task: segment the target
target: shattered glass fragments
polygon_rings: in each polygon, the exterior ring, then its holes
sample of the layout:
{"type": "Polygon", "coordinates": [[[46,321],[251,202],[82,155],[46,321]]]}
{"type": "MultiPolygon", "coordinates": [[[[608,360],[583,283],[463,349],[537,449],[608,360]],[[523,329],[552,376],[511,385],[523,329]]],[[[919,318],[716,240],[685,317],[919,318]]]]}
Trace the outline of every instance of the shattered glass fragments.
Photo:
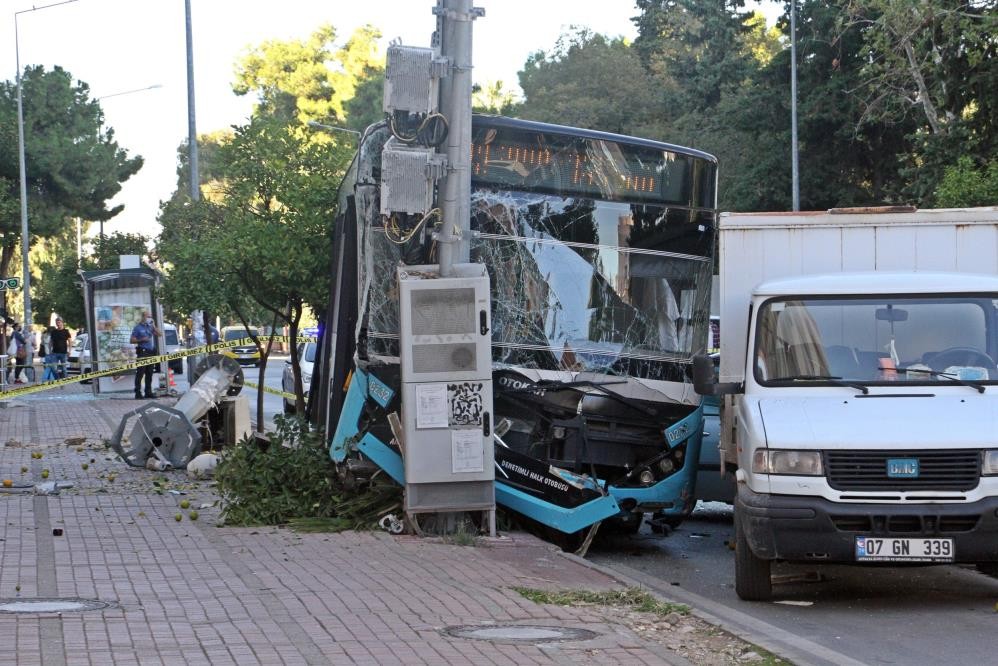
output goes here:
{"type": "MultiPolygon", "coordinates": [[[[543,370],[566,370],[685,382],[680,366],[706,347],[715,222],[713,211],[537,192],[528,192],[478,186],[473,189],[471,209],[471,260],[487,265],[492,292],[493,364],[543,370]]],[[[360,164],[370,159],[371,173],[365,178],[362,167],[354,199],[361,226],[358,234],[363,312],[360,316],[358,349],[362,358],[394,361],[398,354],[398,294],[394,268],[399,264],[436,263],[435,248],[427,229],[406,244],[395,244],[384,233],[373,175],[384,134],[364,143],[360,164]]],[[[611,161],[592,159],[589,170],[605,162],[612,169],[611,161]]],[[[613,181],[614,174],[608,172],[594,182],[613,181]]]]}

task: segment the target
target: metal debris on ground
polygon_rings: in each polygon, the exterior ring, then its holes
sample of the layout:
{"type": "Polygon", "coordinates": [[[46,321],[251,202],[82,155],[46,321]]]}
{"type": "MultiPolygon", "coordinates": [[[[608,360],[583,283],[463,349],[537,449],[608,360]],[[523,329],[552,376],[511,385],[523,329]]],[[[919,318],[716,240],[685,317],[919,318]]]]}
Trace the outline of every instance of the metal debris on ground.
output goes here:
{"type": "Polygon", "coordinates": [[[230,390],[237,376],[241,377],[241,369],[237,362],[222,356],[216,356],[213,365],[203,372],[187,393],[172,407],[150,402],[126,414],[122,419],[109,444],[114,451],[130,466],[145,467],[159,471],[172,468],[183,469],[201,450],[201,436],[196,425],[230,390]],[[129,423],[133,423],[130,433],[126,438],[125,433],[129,423]]]}

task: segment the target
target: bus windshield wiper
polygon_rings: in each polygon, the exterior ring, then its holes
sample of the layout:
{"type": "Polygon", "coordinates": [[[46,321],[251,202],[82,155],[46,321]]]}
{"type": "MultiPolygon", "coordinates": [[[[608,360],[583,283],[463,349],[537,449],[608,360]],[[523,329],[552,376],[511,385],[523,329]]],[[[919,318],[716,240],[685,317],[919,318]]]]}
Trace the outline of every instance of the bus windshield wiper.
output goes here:
{"type": "Polygon", "coordinates": [[[973,388],[983,394],[985,391],[985,386],[978,381],[963,379],[951,373],[947,373],[936,371],[930,369],[910,368],[897,368],[895,372],[902,373],[920,373],[929,375],[935,377],[941,377],[955,383],[973,388]]]}
{"type": "Polygon", "coordinates": [[[861,383],[844,380],[841,376],[800,374],[798,375],[774,377],[771,381],[824,381],[839,386],[853,388],[861,391],[864,395],[869,393],[869,388],[861,383]]]}

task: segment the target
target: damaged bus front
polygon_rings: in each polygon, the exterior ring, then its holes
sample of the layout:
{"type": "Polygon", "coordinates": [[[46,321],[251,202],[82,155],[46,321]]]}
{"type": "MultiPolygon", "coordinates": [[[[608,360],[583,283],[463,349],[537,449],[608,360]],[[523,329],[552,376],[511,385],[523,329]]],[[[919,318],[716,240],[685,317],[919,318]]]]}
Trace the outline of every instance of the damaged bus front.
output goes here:
{"type": "MultiPolygon", "coordinates": [[[[473,116],[471,219],[470,258],[486,266],[491,280],[493,372],[497,503],[548,529],[550,538],[570,546],[592,525],[610,519],[624,528],[638,528],[643,512],[658,512],[666,521],[677,522],[692,508],[703,413],[688,376],[692,356],[705,350],[716,223],[716,159],[704,153],[657,142],[493,116],[473,116]]],[[[366,134],[341,190],[334,254],[332,299],[323,337],[319,395],[318,420],[333,434],[330,453],[334,460],[360,477],[382,468],[403,484],[401,455],[393,442],[387,415],[400,411],[399,333],[397,265],[436,262],[431,220],[405,230],[379,213],[381,148],[391,135],[388,126],[373,126],[366,134]]]]}

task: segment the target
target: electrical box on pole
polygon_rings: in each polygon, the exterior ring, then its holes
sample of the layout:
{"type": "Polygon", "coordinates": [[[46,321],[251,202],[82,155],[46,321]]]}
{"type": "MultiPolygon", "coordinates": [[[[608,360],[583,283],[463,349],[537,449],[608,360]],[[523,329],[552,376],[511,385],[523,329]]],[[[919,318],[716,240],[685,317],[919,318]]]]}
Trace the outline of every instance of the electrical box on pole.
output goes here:
{"type": "Polygon", "coordinates": [[[437,265],[398,267],[400,295],[400,358],[401,362],[404,462],[406,486],[405,509],[408,513],[494,510],[494,471],[490,304],[489,279],[484,264],[456,264],[454,277],[440,278],[437,265]]]}
{"type": "Polygon", "coordinates": [[[389,228],[410,230],[407,240],[436,216],[439,230],[431,233],[438,246],[439,265],[400,265],[397,270],[399,306],[399,361],[401,365],[402,422],[393,426],[403,456],[406,514],[482,511],[488,515],[488,534],[495,535],[495,504],[490,302],[490,281],[484,265],[472,263],[458,249],[470,236],[471,25],[482,12],[471,7],[471,0],[439,0],[434,11],[439,21],[433,49],[392,44],[388,51],[383,104],[390,136],[381,153],[380,209],[388,235],[389,228]]]}

